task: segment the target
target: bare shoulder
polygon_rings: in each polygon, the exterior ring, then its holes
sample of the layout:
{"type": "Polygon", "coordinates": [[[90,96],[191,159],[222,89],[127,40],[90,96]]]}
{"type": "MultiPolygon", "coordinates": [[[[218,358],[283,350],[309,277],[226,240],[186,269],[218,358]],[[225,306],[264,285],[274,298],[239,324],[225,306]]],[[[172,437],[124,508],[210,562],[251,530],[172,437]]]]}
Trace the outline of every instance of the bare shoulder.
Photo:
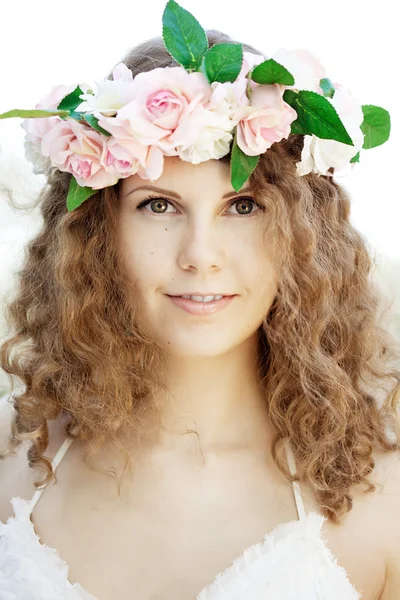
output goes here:
{"type": "MultiPolygon", "coordinates": [[[[42,478],[42,472],[29,466],[27,454],[31,442],[27,441],[21,443],[12,453],[3,458],[0,458],[0,521],[5,523],[9,517],[13,516],[13,509],[11,503],[11,498],[18,496],[24,499],[30,499],[33,495],[36,489],[34,482],[42,478]]],[[[8,396],[3,396],[0,400],[0,451],[4,452],[7,446],[9,438],[11,434],[11,424],[14,417],[14,410],[8,396]]],[[[61,421],[48,421],[49,435],[49,444],[45,453],[46,458],[52,459],[56,452],[64,437],[64,428],[61,421]]]]}
{"type": "Polygon", "coordinates": [[[379,600],[398,600],[400,597],[400,451],[395,452],[385,453],[382,452],[374,456],[376,465],[375,472],[375,476],[371,478],[377,487],[375,494],[375,509],[379,514],[379,521],[384,542],[384,546],[386,557],[386,578],[385,585],[379,600]]]}

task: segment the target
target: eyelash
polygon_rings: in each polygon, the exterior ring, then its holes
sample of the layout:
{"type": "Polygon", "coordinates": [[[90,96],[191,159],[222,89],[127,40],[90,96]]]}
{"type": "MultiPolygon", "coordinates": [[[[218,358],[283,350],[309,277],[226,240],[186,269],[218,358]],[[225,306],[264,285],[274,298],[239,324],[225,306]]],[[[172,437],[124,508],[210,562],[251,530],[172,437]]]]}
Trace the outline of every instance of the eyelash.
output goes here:
{"type": "MultiPolygon", "coordinates": [[[[163,196],[157,195],[149,195],[138,205],[136,210],[141,211],[149,204],[154,200],[163,200],[174,207],[174,203],[167,198],[163,196]]],[[[255,204],[260,210],[265,211],[265,207],[258,203],[252,198],[248,197],[241,197],[243,198],[238,198],[233,201],[229,206],[229,208],[235,204],[243,200],[249,200],[255,204]]],[[[248,215],[242,215],[238,213],[236,216],[251,216],[259,211],[255,211],[247,214],[248,215]]],[[[166,214],[168,213],[156,213],[152,211],[148,211],[159,215],[166,214]]]]}

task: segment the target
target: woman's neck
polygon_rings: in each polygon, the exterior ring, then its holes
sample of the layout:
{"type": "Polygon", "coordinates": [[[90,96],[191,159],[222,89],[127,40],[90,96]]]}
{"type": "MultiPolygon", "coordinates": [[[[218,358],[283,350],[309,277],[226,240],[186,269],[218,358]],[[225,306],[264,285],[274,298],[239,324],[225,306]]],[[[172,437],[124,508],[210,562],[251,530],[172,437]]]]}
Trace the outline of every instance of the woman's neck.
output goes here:
{"type": "Polygon", "coordinates": [[[166,368],[167,375],[163,380],[169,393],[161,392],[154,401],[154,409],[148,413],[144,425],[146,445],[158,450],[171,450],[184,452],[193,447],[193,437],[181,435],[188,430],[197,432],[203,453],[224,447],[231,448],[265,446],[266,440],[271,440],[271,430],[267,413],[267,404],[260,380],[258,368],[256,340],[250,338],[242,345],[223,355],[203,357],[171,357],[166,368]]]}

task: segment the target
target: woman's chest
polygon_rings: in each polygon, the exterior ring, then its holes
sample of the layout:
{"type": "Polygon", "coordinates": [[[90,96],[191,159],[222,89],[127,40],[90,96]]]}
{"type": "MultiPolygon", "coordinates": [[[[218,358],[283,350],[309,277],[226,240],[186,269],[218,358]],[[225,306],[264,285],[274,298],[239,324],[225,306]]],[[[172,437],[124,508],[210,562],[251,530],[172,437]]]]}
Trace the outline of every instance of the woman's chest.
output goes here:
{"type": "MultiPolygon", "coordinates": [[[[180,470],[164,479],[156,472],[154,478],[140,478],[140,471],[129,492],[117,500],[108,481],[100,485],[97,476],[82,473],[81,479],[76,470],[62,473],[58,484],[46,490],[35,510],[32,518],[41,541],[56,549],[69,567],[69,580],[80,584],[98,600],[192,600],[226,570],[232,575],[235,570],[230,567],[247,551],[282,524],[293,522],[295,531],[301,531],[292,486],[279,476],[266,476],[264,465],[249,465],[241,470],[228,468],[222,463],[215,468],[194,473],[180,470]]],[[[379,537],[379,525],[371,529],[363,517],[363,504],[356,501],[349,516],[339,528],[324,521],[321,534],[325,545],[347,573],[350,581],[362,594],[363,600],[377,600],[384,583],[384,559],[379,537]]],[[[293,538],[281,540],[278,553],[278,546],[268,549],[270,560],[262,560],[262,571],[256,575],[265,583],[274,577],[278,567],[284,581],[293,585],[302,577],[295,567],[304,560],[304,568],[312,572],[314,565],[312,554],[323,552],[322,542],[318,550],[306,543],[296,544],[293,538]]],[[[319,512],[305,496],[305,510],[319,512]]]]}
{"type": "MultiPolygon", "coordinates": [[[[135,510],[135,517],[120,519],[118,515],[93,508],[92,514],[71,510],[65,512],[57,527],[52,527],[52,519],[38,529],[42,541],[57,549],[61,557],[69,566],[69,580],[73,583],[78,582],[98,600],[186,600],[196,598],[200,592],[227,571],[234,577],[236,571],[241,572],[248,561],[242,561],[244,552],[249,557],[253,548],[262,540],[267,532],[273,533],[280,524],[291,522],[299,529],[300,525],[289,501],[286,507],[271,506],[263,512],[252,506],[233,509],[228,506],[204,510],[194,507],[177,506],[173,513],[158,514],[135,510]],[[234,561],[239,569],[231,567],[234,561]]],[[[326,520],[321,531],[323,542],[339,565],[346,570],[349,581],[362,595],[362,600],[378,600],[384,583],[385,572],[381,549],[373,546],[373,540],[368,534],[368,529],[353,531],[350,527],[335,530],[326,520]]],[[[261,587],[276,576],[277,566],[288,583],[304,585],[304,578],[299,575],[299,563],[317,577],[322,563],[327,559],[321,546],[295,540],[288,536],[274,548],[272,544],[268,551],[277,556],[266,556],[256,571],[248,570],[248,577],[258,578],[261,587]]],[[[330,578],[333,583],[336,575],[330,573],[330,578]]]]}
{"type": "Polygon", "coordinates": [[[265,499],[265,507],[261,508],[261,501],[244,503],[232,500],[223,504],[216,497],[209,497],[202,505],[194,498],[187,498],[187,504],[178,501],[174,507],[169,501],[150,507],[142,504],[133,506],[122,512],[105,507],[101,502],[81,502],[79,506],[69,502],[61,511],[51,508],[51,516],[44,503],[38,507],[33,516],[35,527],[41,541],[57,549],[61,558],[69,565],[69,582],[80,584],[98,600],[186,600],[193,599],[247,549],[263,539],[264,535],[280,523],[297,519],[295,506],[289,494],[281,504],[271,499],[265,499]]]}

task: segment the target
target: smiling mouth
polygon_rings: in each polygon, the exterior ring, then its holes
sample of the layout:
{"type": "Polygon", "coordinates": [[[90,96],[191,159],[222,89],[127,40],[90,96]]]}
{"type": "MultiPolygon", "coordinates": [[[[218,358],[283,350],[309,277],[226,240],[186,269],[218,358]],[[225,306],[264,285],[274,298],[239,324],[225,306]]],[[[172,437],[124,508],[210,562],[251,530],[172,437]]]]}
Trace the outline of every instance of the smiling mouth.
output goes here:
{"type": "Polygon", "coordinates": [[[168,296],[172,297],[189,299],[193,301],[204,302],[208,302],[218,300],[224,298],[234,297],[234,294],[197,294],[193,293],[194,294],[171,295],[168,296]]]}
{"type": "Polygon", "coordinates": [[[209,301],[199,301],[181,297],[182,296],[171,296],[167,295],[176,306],[181,309],[190,314],[200,316],[206,316],[218,312],[231,304],[236,295],[230,296],[223,296],[222,298],[209,301]]]}

